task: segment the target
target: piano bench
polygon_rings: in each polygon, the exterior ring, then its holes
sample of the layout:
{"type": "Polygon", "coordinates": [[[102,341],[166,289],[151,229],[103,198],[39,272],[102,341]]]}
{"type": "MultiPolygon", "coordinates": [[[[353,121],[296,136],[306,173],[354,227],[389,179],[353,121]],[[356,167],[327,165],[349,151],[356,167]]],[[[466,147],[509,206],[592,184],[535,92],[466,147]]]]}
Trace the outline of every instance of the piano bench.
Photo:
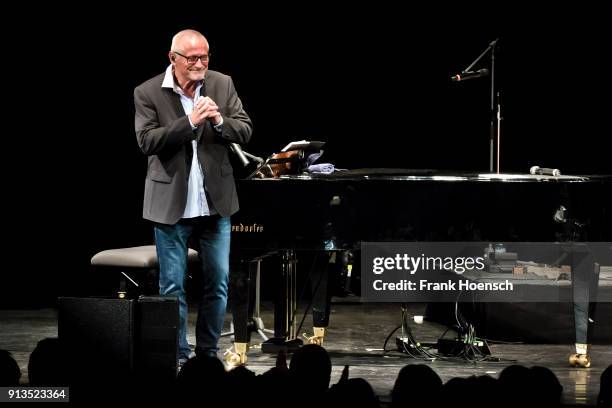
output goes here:
{"type": "MultiPolygon", "coordinates": [[[[119,289],[117,293],[119,298],[126,298],[128,291],[128,287],[137,287],[139,294],[153,294],[151,293],[144,293],[146,288],[156,287],[154,293],[158,293],[157,283],[159,264],[155,245],[148,245],[144,246],[130,247],[105,250],[97,253],[91,259],[91,265],[106,268],[118,269],[120,274],[120,280],[119,289]],[[134,276],[140,271],[146,271],[147,281],[143,290],[140,284],[135,281],[130,275],[134,276]]],[[[198,262],[198,252],[190,248],[188,252],[187,264],[198,262]]]]}

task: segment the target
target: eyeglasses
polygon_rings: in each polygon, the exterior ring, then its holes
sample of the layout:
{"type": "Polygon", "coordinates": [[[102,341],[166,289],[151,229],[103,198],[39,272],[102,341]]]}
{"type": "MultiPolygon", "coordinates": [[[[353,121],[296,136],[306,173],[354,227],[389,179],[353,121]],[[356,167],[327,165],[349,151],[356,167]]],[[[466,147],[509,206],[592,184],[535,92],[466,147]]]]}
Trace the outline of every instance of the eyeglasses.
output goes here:
{"type": "Polygon", "coordinates": [[[197,56],[186,56],[176,51],[171,51],[174,53],[186,59],[187,63],[190,65],[192,65],[196,63],[199,58],[200,60],[203,64],[208,62],[209,60],[210,54],[208,54],[197,56]]]}

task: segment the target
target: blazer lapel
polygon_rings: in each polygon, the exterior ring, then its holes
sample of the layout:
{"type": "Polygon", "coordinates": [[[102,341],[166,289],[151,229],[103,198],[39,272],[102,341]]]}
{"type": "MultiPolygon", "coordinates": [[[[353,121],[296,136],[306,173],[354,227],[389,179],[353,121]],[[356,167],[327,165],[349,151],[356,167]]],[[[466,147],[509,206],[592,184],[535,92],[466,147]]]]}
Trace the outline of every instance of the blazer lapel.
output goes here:
{"type": "MultiPolygon", "coordinates": [[[[183,107],[180,100],[180,96],[173,91],[172,89],[168,88],[162,88],[164,96],[166,97],[172,110],[174,113],[176,118],[178,118],[186,115],[183,107]]],[[[192,159],[193,151],[191,143],[187,143],[184,145],[185,153],[186,168],[190,170],[192,159]]],[[[186,173],[189,174],[189,172],[186,173]]]]}
{"type": "MultiPolygon", "coordinates": [[[[196,132],[198,144],[201,143],[204,130],[207,124],[206,121],[200,125],[197,129],[196,132]]],[[[200,89],[200,97],[205,97],[206,95],[206,88],[205,81],[204,83],[200,89]]]]}
{"type": "Polygon", "coordinates": [[[163,88],[165,97],[168,99],[169,103],[173,110],[177,118],[185,115],[183,107],[180,101],[180,96],[173,91],[172,89],[168,88],[163,88]]]}

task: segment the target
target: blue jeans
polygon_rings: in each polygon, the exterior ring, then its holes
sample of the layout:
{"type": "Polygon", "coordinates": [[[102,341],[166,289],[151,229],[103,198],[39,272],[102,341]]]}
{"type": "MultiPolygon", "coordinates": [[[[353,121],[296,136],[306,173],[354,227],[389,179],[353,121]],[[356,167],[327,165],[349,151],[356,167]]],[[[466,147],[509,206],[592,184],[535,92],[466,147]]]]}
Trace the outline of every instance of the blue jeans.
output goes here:
{"type": "Polygon", "coordinates": [[[160,295],[178,296],[180,319],[179,344],[179,358],[188,358],[191,352],[187,340],[187,305],[185,289],[185,278],[187,263],[188,239],[193,236],[196,241],[200,262],[199,271],[202,275],[203,289],[199,305],[196,329],[196,353],[215,355],[218,349],[217,345],[223,325],[226,311],[228,287],[231,222],[229,217],[208,216],[181,220],[175,225],[155,224],[155,239],[160,268],[160,295]]]}

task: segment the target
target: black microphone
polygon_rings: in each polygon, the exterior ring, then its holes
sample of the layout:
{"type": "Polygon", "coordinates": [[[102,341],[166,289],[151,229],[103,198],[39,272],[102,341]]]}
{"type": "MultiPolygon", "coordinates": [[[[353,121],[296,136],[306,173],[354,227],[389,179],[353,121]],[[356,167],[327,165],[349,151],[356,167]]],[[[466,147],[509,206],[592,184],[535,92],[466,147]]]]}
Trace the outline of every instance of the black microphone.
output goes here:
{"type": "MultiPolygon", "coordinates": [[[[250,162],[249,161],[244,154],[239,144],[235,143],[229,143],[229,147],[232,152],[237,155],[240,161],[244,167],[248,166],[250,162]]],[[[203,97],[207,95],[206,89],[206,85],[205,81],[202,85],[201,91],[200,95],[203,97]]]]}
{"type": "Polygon", "coordinates": [[[237,155],[240,161],[244,167],[248,166],[250,162],[249,161],[246,157],[239,144],[235,143],[230,143],[229,146],[233,153],[237,155]]]}
{"type": "Polygon", "coordinates": [[[471,71],[462,73],[451,77],[451,81],[456,82],[472,79],[481,77],[489,75],[489,71],[486,67],[477,71],[471,71]]]}
{"type": "Polygon", "coordinates": [[[549,175],[554,176],[556,177],[561,176],[560,170],[558,169],[546,168],[542,168],[538,166],[532,166],[530,169],[530,174],[535,175],[549,175]]]}

